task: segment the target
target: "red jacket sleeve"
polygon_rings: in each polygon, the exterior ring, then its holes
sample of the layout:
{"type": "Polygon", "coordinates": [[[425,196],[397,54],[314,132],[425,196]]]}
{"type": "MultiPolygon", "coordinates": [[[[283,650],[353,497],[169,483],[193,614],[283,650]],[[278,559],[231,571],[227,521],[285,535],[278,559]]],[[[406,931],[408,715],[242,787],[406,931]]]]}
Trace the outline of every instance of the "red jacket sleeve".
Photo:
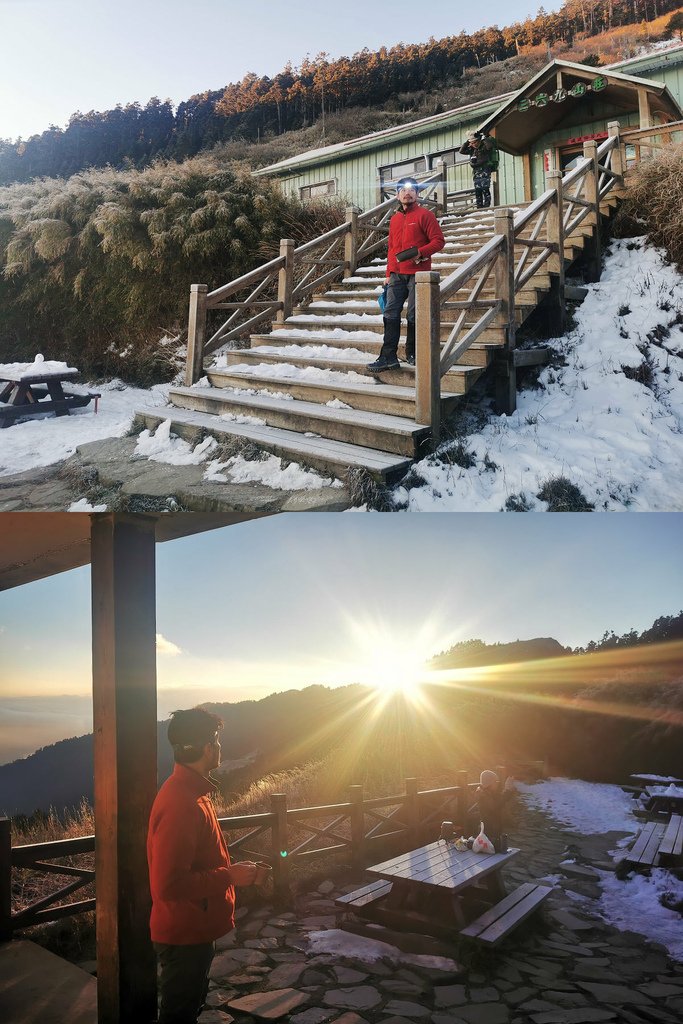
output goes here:
{"type": "Polygon", "coordinates": [[[427,244],[419,247],[420,257],[427,258],[440,251],[444,248],[445,240],[443,233],[437,220],[432,212],[425,209],[423,215],[421,226],[428,240],[427,244]]]}
{"type": "Polygon", "coordinates": [[[231,884],[231,873],[229,868],[224,866],[203,870],[193,868],[196,858],[199,834],[203,823],[203,816],[200,808],[195,806],[189,816],[186,809],[166,807],[155,824],[154,849],[154,861],[152,867],[153,894],[163,900],[196,900],[223,895],[231,884]]]}

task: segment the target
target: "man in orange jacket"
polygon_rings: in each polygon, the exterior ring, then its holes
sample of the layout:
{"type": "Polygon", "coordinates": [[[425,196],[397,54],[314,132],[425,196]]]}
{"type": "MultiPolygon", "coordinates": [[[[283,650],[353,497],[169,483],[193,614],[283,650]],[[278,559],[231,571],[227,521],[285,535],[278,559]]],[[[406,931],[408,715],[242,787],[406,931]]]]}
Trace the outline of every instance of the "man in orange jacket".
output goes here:
{"type": "Polygon", "coordinates": [[[235,886],[254,884],[259,866],[250,862],[232,864],[210,795],[216,788],[209,778],[209,772],[219,765],[221,748],[219,736],[223,723],[219,717],[201,708],[173,712],[168,729],[168,737],[174,751],[175,769],[159,790],[151,811],[147,844],[152,906],[150,923],[151,935],[160,965],[160,1004],[159,1024],[195,1024],[207,995],[209,971],[214,952],[214,941],[234,928],[235,886]]]}
{"type": "Polygon", "coordinates": [[[406,361],[410,365],[415,365],[415,275],[418,270],[431,270],[431,255],[444,249],[445,239],[435,216],[418,202],[418,185],[413,179],[407,179],[399,183],[396,194],[401,208],[392,216],[389,229],[388,258],[386,277],[388,284],[385,307],[383,312],[384,324],[383,345],[378,359],[366,366],[370,374],[396,369],[400,366],[397,356],[401,324],[401,312],[407,297],[406,361]],[[418,252],[413,256],[400,262],[396,255],[415,247],[418,252]]]}

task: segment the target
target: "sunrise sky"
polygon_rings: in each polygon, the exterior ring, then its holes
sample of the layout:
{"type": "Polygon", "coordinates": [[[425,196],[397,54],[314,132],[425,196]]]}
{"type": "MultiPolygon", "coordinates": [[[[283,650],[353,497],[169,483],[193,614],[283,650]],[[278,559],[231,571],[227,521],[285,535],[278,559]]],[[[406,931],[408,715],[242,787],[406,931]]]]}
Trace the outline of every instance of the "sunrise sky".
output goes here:
{"type": "MultiPolygon", "coordinates": [[[[683,605],[683,534],[680,514],[489,515],[483,514],[388,515],[293,514],[249,522],[157,546],[157,599],[159,718],[175,708],[207,700],[258,699],[274,691],[318,683],[332,685],[369,680],[379,661],[425,658],[460,640],[476,638],[495,643],[548,635],[568,646],[584,645],[607,631],[644,630],[659,615],[677,613],[683,605]]],[[[90,730],[90,575],[87,567],[0,593],[0,763],[30,752],[39,745],[90,730]]]]}

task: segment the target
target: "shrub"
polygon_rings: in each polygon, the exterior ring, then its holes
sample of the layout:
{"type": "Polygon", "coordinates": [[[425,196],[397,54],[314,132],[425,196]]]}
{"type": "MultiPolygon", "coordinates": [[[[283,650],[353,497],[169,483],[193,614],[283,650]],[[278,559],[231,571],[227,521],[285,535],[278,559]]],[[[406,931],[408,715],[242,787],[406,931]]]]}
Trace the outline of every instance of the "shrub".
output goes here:
{"type": "Polygon", "coordinates": [[[578,487],[570,482],[568,478],[561,476],[547,479],[538,493],[537,498],[548,503],[548,512],[585,512],[594,510],[594,506],[589,503],[578,487]]]}
{"type": "Polygon", "coordinates": [[[614,223],[618,232],[625,235],[631,228],[645,230],[651,243],[665,248],[668,258],[683,270],[683,144],[677,144],[658,150],[656,157],[640,161],[628,174],[625,200],[614,223]]]}

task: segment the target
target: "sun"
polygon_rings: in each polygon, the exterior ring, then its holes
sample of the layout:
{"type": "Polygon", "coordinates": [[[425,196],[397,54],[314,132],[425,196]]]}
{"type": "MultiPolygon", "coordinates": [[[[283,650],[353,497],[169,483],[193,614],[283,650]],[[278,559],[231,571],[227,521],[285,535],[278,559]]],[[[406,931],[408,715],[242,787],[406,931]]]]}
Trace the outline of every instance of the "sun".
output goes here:
{"type": "Polygon", "coordinates": [[[425,674],[424,658],[418,653],[403,647],[397,650],[395,645],[377,648],[369,657],[363,667],[361,681],[380,695],[389,696],[399,693],[414,698],[418,696],[422,680],[425,674]]]}

